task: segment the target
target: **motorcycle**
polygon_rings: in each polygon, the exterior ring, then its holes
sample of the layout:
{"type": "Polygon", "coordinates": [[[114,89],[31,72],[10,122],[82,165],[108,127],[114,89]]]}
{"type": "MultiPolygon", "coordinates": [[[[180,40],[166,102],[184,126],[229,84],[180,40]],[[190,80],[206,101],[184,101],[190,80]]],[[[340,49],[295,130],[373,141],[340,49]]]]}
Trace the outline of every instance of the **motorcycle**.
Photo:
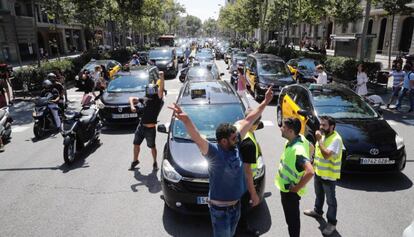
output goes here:
{"type": "Polygon", "coordinates": [[[63,143],[64,147],[63,154],[64,162],[69,165],[74,161],[78,152],[82,151],[82,149],[91,144],[99,142],[99,138],[102,126],[101,120],[99,116],[99,106],[93,103],[89,106],[83,106],[79,112],[75,112],[71,111],[65,113],[63,123],[63,128],[61,133],[64,139],[63,143]]]}
{"type": "MultiPolygon", "coordinates": [[[[51,95],[44,97],[39,98],[36,102],[34,110],[32,114],[32,116],[35,120],[33,130],[34,135],[38,139],[42,138],[47,132],[55,131],[60,128],[57,128],[56,126],[53,115],[48,106],[51,102],[50,103],[51,95]]],[[[52,108],[59,111],[59,116],[61,116],[61,111],[57,106],[56,108],[52,108]]]]}
{"type": "Polygon", "coordinates": [[[237,70],[233,70],[232,74],[231,75],[230,82],[232,86],[233,84],[233,87],[237,90],[238,73],[238,71],[237,70]]]}
{"type": "Polygon", "coordinates": [[[3,142],[4,143],[10,139],[12,130],[11,125],[13,121],[13,120],[10,115],[9,111],[9,107],[5,107],[0,109],[0,136],[3,142]]]}

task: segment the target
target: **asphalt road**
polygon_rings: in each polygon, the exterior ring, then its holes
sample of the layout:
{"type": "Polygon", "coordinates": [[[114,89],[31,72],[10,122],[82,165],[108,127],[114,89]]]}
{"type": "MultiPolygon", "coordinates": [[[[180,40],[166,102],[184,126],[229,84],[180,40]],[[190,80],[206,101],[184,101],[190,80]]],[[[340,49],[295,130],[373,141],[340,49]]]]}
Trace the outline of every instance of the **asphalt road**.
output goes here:
{"type": "MultiPolygon", "coordinates": [[[[0,155],[0,236],[184,236],[193,237],[212,236],[209,217],[184,216],[173,212],[164,206],[159,178],[160,172],[152,172],[152,160],[149,148],[143,147],[140,158],[140,168],[134,172],[127,170],[132,158],[132,144],[134,127],[125,127],[105,128],[101,137],[101,146],[89,147],[87,152],[70,167],[63,164],[63,140],[60,133],[38,141],[33,138],[31,112],[32,104],[27,102],[18,102],[13,109],[15,121],[12,140],[6,147],[6,151],[0,155]]],[[[394,129],[404,138],[407,146],[408,161],[406,168],[402,173],[377,175],[346,175],[338,184],[337,190],[338,208],[338,231],[331,236],[371,236],[380,237],[401,236],[402,232],[414,220],[414,193],[412,188],[414,177],[413,117],[386,112],[385,116],[394,129]]],[[[255,133],[261,145],[267,167],[266,197],[264,202],[251,213],[253,226],[261,230],[264,236],[288,236],[287,230],[281,205],[279,190],[272,184],[284,142],[276,123],[276,110],[274,103],[267,107],[263,115],[265,128],[255,133]]],[[[302,236],[321,236],[321,230],[327,222],[301,215],[302,225],[302,236]]],[[[168,92],[165,105],[175,102],[181,84],[177,79],[166,81],[168,92]]],[[[301,201],[301,210],[313,207],[314,197],[312,180],[308,186],[308,193],[301,201]]],[[[157,133],[158,160],[161,161],[162,150],[166,140],[166,135],[157,133]]],[[[170,121],[171,113],[165,106],[159,117],[161,124],[170,121]]],[[[75,106],[80,101],[81,93],[70,90],[69,95],[75,106]]],[[[225,80],[229,78],[222,60],[217,62],[221,72],[226,72],[225,80]]]]}

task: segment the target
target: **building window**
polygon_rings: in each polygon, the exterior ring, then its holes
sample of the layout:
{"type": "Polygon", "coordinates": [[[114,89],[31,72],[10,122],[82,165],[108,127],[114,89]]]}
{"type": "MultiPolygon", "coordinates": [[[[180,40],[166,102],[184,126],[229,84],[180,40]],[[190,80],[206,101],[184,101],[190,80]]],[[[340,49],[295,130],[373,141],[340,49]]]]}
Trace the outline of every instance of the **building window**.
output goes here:
{"type": "Polygon", "coordinates": [[[20,4],[21,3],[16,2],[15,5],[15,15],[17,16],[21,16],[22,14],[22,8],[20,4]]]}

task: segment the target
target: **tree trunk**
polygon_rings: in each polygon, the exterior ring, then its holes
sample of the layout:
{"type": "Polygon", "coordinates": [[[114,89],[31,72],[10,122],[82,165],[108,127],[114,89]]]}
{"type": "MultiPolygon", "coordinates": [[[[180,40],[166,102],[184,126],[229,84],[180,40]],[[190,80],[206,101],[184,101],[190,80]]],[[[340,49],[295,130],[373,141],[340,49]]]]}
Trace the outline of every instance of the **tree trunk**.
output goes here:
{"type": "Polygon", "coordinates": [[[371,5],[371,0],[367,0],[366,3],[364,21],[362,33],[361,40],[361,45],[359,58],[362,62],[363,61],[365,60],[364,49],[366,45],[365,44],[367,35],[369,19],[370,15],[371,5]]]}
{"type": "Polygon", "coordinates": [[[391,60],[392,44],[393,28],[395,18],[395,14],[393,14],[392,17],[391,29],[390,34],[389,41],[390,39],[388,54],[388,68],[391,68],[391,60]]]}

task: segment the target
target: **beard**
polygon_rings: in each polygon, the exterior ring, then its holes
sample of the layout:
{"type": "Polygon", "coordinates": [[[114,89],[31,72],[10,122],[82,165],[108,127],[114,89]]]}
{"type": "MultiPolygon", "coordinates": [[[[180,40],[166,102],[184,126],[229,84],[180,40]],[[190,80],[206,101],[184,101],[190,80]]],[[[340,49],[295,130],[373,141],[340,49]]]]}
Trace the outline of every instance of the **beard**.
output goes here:
{"type": "Polygon", "coordinates": [[[331,130],[329,129],[320,129],[321,132],[325,135],[332,133],[331,132],[331,130]]]}

